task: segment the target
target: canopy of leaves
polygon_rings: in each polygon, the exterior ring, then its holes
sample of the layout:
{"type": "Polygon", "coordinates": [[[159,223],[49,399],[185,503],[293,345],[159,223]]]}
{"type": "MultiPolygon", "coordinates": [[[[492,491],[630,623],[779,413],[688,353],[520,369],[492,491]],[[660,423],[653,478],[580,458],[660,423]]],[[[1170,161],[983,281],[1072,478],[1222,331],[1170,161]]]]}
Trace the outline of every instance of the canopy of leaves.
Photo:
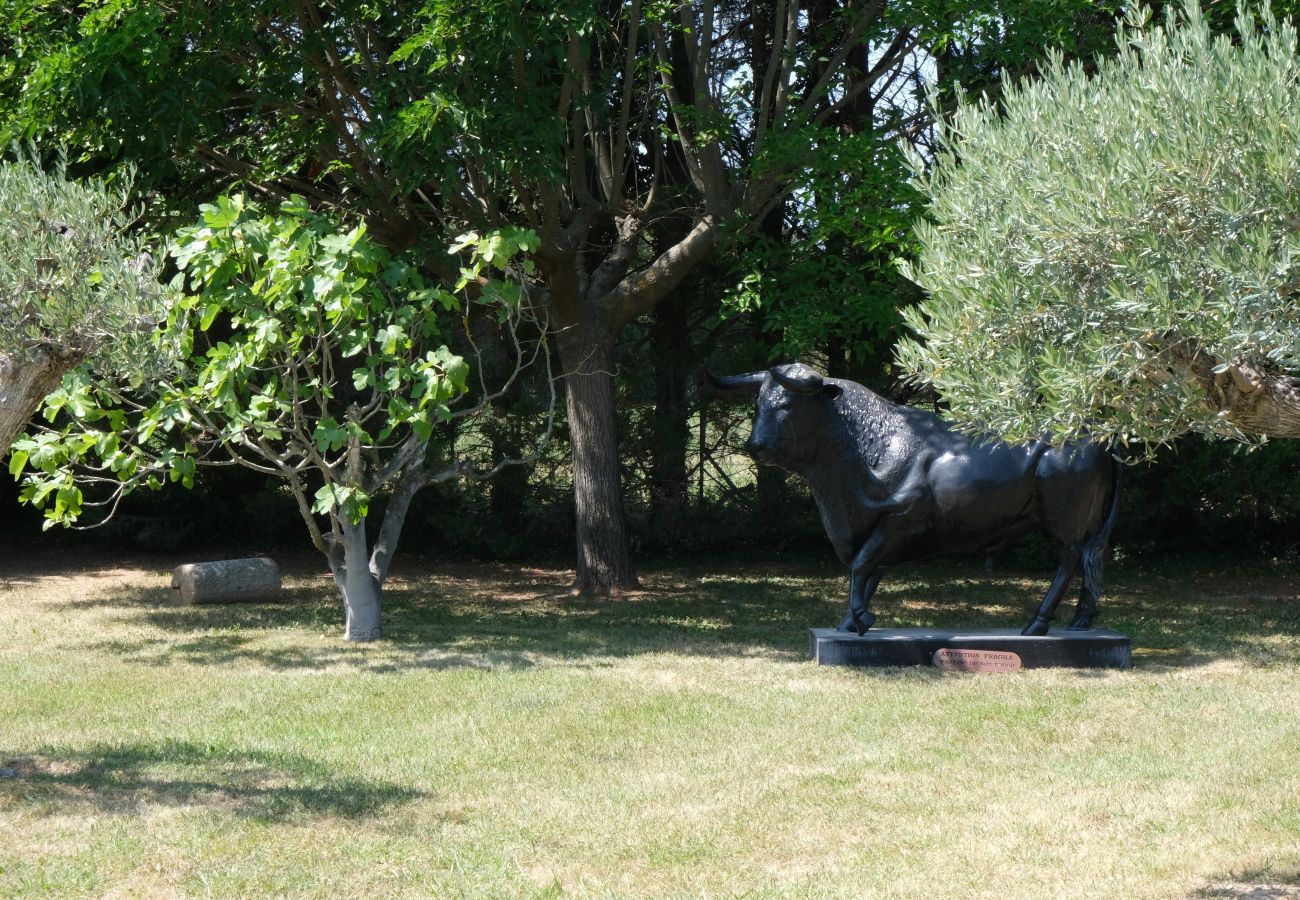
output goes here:
{"type": "Polygon", "coordinates": [[[156,358],[149,334],[164,315],[163,290],[154,277],[153,266],[140,236],[130,233],[125,190],[111,190],[102,183],[69,180],[61,168],[46,174],[29,161],[0,162],[0,330],[0,353],[22,358],[37,352],[74,363],[89,359],[105,374],[138,376],[148,361],[156,358]]]}
{"type": "Polygon", "coordinates": [[[377,239],[391,247],[427,247],[426,267],[447,261],[440,248],[459,230],[526,221],[541,234],[551,255],[577,248],[588,271],[612,254],[633,274],[688,233],[704,207],[742,212],[728,223],[737,264],[731,308],[760,310],[783,355],[804,355],[829,338],[876,353],[894,334],[900,293],[892,256],[908,252],[914,193],[905,186],[896,141],[924,138],[929,114],[918,101],[924,59],[944,82],[955,77],[994,87],[1000,78],[1029,71],[1045,44],[1062,45],[1070,55],[1089,53],[1110,36],[1117,0],[872,3],[700,0],[691,3],[491,0],[336,0],[330,3],[262,0],[239,5],[99,0],[82,5],[19,2],[0,29],[0,136],[75,146],[80,163],[98,170],[131,158],[168,200],[150,212],[188,217],[192,204],[238,185],[279,196],[299,192],[317,208],[340,208],[363,217],[377,239]],[[639,245],[622,252],[613,219],[642,203],[639,245]],[[768,229],[773,196],[788,192],[788,228],[768,229]]]}
{"type": "Polygon", "coordinates": [[[725,311],[761,311],[764,328],[775,336],[771,348],[773,358],[810,358],[830,339],[840,340],[859,355],[869,355],[889,338],[900,321],[898,309],[906,288],[897,272],[895,258],[912,252],[911,222],[919,212],[920,196],[908,183],[907,167],[897,140],[870,132],[841,136],[808,156],[797,176],[796,201],[789,206],[789,226],[776,235],[759,231],[737,246],[738,281],[723,298],[725,311]]]}
{"type": "MultiPolygon", "coordinates": [[[[17,443],[11,471],[32,467],[23,498],[40,504],[55,491],[69,491],[76,480],[124,485],[157,484],[162,476],[189,484],[198,463],[239,464],[289,480],[296,493],[316,482],[315,511],[363,517],[369,496],[401,474],[406,463],[421,462],[435,422],[451,417],[450,403],[467,390],[468,364],[447,348],[440,330],[441,312],[459,306],[455,294],[425,283],[416,270],[372,241],[362,225],[346,230],[295,198],[272,213],[236,194],[203,207],[200,223],[180,231],[171,251],[188,291],[173,305],[163,339],[172,334],[185,346],[185,365],[170,378],[150,384],[144,405],[83,374],[70,379],[47,404],[46,415],[60,427],[17,443]]],[[[522,232],[483,238],[501,264],[530,238],[522,232]]],[[[81,512],[79,494],[47,510],[52,518],[68,522],[81,512]]],[[[518,303],[518,294],[501,285],[494,290],[495,300],[518,303]]]]}
{"type": "Polygon", "coordinates": [[[933,384],[959,422],[1019,440],[1047,433],[1058,439],[1083,433],[1158,444],[1188,430],[1233,435],[1233,428],[1204,403],[1201,389],[1179,361],[1189,342],[1224,363],[1242,360],[1276,371],[1300,366],[1300,115],[1300,58],[1293,24],[1239,14],[1237,37],[1214,36],[1194,2],[1156,28],[1140,10],[1119,35],[1119,56],[1098,62],[1094,76],[1054,55],[1043,68],[1044,77],[1006,91],[1001,110],[989,104],[962,104],[944,131],[944,150],[931,172],[916,161],[919,187],[930,197],[930,218],[916,227],[922,252],[906,273],[930,295],[907,319],[919,338],[899,346],[899,363],[915,378],[933,384]]]}

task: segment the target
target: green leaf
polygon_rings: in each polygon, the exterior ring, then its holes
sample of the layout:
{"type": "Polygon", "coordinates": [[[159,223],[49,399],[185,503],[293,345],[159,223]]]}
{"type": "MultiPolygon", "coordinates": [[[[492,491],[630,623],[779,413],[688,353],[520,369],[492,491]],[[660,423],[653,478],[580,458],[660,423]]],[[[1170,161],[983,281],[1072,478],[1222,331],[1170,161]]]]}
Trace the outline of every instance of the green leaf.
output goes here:
{"type": "Polygon", "coordinates": [[[454,255],[479,242],[480,238],[476,232],[470,231],[458,236],[453,243],[448,249],[448,254],[454,255]]]}
{"type": "Polygon", "coordinates": [[[399,325],[391,324],[379,330],[376,335],[376,340],[380,343],[382,353],[392,356],[398,353],[399,349],[410,345],[405,332],[399,325]]]}
{"type": "Polygon", "coordinates": [[[199,322],[199,330],[203,331],[207,331],[221,312],[223,307],[218,303],[211,303],[206,305],[199,322]]]}
{"type": "Polygon", "coordinates": [[[322,452],[339,450],[346,442],[348,435],[348,428],[341,425],[332,417],[327,416],[320,420],[315,427],[313,438],[318,450],[322,452]]]}
{"type": "Polygon", "coordinates": [[[27,462],[29,455],[27,451],[15,449],[11,454],[9,466],[10,475],[16,479],[20,476],[27,462]]]}

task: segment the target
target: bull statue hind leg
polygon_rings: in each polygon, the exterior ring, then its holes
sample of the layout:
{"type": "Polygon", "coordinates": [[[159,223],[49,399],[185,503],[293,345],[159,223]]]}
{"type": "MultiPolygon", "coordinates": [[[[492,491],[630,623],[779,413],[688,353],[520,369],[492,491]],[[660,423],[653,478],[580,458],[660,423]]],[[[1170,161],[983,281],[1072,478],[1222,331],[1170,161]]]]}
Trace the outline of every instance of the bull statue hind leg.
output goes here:
{"type": "Polygon", "coordinates": [[[1047,634],[1056,610],[1079,566],[1082,552],[1076,547],[1066,547],[1061,550],[1057,571],[1051,584],[1034,617],[1020,634],[1028,636],[1039,636],[1047,634]]]}
{"type": "Polygon", "coordinates": [[[1040,495],[1045,520],[1056,525],[1048,530],[1058,542],[1060,549],[1058,570],[1034,618],[1021,632],[1026,635],[1044,635],[1072,578],[1079,573],[1082,583],[1074,618],[1069,626],[1070,631],[1090,629],[1101,593],[1105,554],[1116,517],[1121,483],[1122,463],[1112,459],[1108,486],[1103,468],[1098,475],[1089,475],[1107,451],[1096,445],[1086,445],[1069,451],[1056,449],[1045,454],[1039,465],[1039,473],[1045,485],[1040,495]],[[1063,515],[1062,510],[1073,510],[1074,516],[1063,515]],[[1081,495],[1092,499],[1083,503],[1078,502],[1081,495]]]}

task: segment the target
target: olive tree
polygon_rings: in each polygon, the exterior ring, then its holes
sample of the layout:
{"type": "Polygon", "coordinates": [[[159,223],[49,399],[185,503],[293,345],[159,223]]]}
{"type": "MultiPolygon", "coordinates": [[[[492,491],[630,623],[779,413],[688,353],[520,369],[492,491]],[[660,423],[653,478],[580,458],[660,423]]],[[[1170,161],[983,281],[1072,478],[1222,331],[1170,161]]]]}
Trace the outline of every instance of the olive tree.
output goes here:
{"type": "MultiPolygon", "coordinates": [[[[474,281],[474,303],[489,306],[512,341],[514,365],[495,390],[472,376],[470,363],[449,347],[453,322],[464,333],[464,346],[475,348],[465,295],[424,281],[417,269],[371,240],[364,225],[341,227],[294,197],[270,213],[238,194],[204,206],[199,223],[179,231],[171,249],[181,290],[161,336],[182,343],[181,365],[132,393],[78,371],[45,404],[53,426],[16,443],[10,471],[27,473],[22,498],[45,507],[50,522],[71,522],[94,505],[111,512],[124,494],[141,485],[158,487],[166,480],[191,485],[199,465],[240,465],[283,481],[295,499],[314,546],[325,556],[345,605],[347,639],[361,641],[380,637],[380,594],[412,500],[428,484],[461,477],[485,478],[519,459],[477,464],[434,443],[436,429],[476,416],[534,362],[549,366],[543,322],[534,321],[522,283],[536,236],[518,228],[464,237],[456,249],[472,251],[457,290],[474,281]],[[371,504],[382,491],[389,496],[373,543],[366,534],[371,504]]],[[[539,442],[550,432],[549,414],[539,442]]]]}
{"type": "Polygon", "coordinates": [[[97,181],[82,183],[67,178],[61,167],[47,174],[27,159],[0,163],[0,448],[7,449],[67,372],[88,360],[101,370],[123,376],[140,373],[158,349],[149,336],[163,308],[163,294],[140,236],[130,231],[126,188],[114,190],[97,181]]]}
{"type": "Polygon", "coordinates": [[[1238,12],[1236,37],[1213,35],[1196,4],[1189,3],[1156,26],[1139,10],[1118,33],[1119,55],[1096,62],[1095,72],[1053,56],[1043,67],[1043,78],[1007,89],[1000,105],[965,101],[943,130],[944,148],[932,167],[914,159],[919,184],[929,199],[929,218],[917,226],[921,253],[906,271],[929,295],[907,318],[918,339],[900,344],[898,360],[913,377],[933,385],[959,421],[1018,440],[1048,433],[1058,440],[1082,433],[1157,446],[1188,430],[1246,439],[1300,436],[1300,381],[1287,374],[1300,368],[1300,65],[1294,24],[1238,12]]]}

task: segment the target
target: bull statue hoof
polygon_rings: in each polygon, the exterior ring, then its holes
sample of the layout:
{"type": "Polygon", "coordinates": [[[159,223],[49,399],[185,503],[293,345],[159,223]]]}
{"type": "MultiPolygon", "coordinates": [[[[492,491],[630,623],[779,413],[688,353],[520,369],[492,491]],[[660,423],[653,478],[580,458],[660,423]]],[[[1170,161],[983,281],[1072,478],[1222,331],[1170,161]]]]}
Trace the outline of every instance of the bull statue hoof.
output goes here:
{"type": "Polygon", "coordinates": [[[1036,616],[1021,632],[1021,636],[1043,636],[1048,634],[1049,628],[1049,622],[1036,616]]]}
{"type": "Polygon", "coordinates": [[[1084,631],[1092,629],[1092,615],[1088,614],[1078,614],[1067,627],[1067,630],[1074,631],[1084,631]]]}
{"type": "Polygon", "coordinates": [[[837,631],[857,633],[860,636],[866,632],[876,622],[876,617],[872,612],[867,612],[860,616],[856,617],[851,611],[841,622],[837,627],[837,631]]]}

